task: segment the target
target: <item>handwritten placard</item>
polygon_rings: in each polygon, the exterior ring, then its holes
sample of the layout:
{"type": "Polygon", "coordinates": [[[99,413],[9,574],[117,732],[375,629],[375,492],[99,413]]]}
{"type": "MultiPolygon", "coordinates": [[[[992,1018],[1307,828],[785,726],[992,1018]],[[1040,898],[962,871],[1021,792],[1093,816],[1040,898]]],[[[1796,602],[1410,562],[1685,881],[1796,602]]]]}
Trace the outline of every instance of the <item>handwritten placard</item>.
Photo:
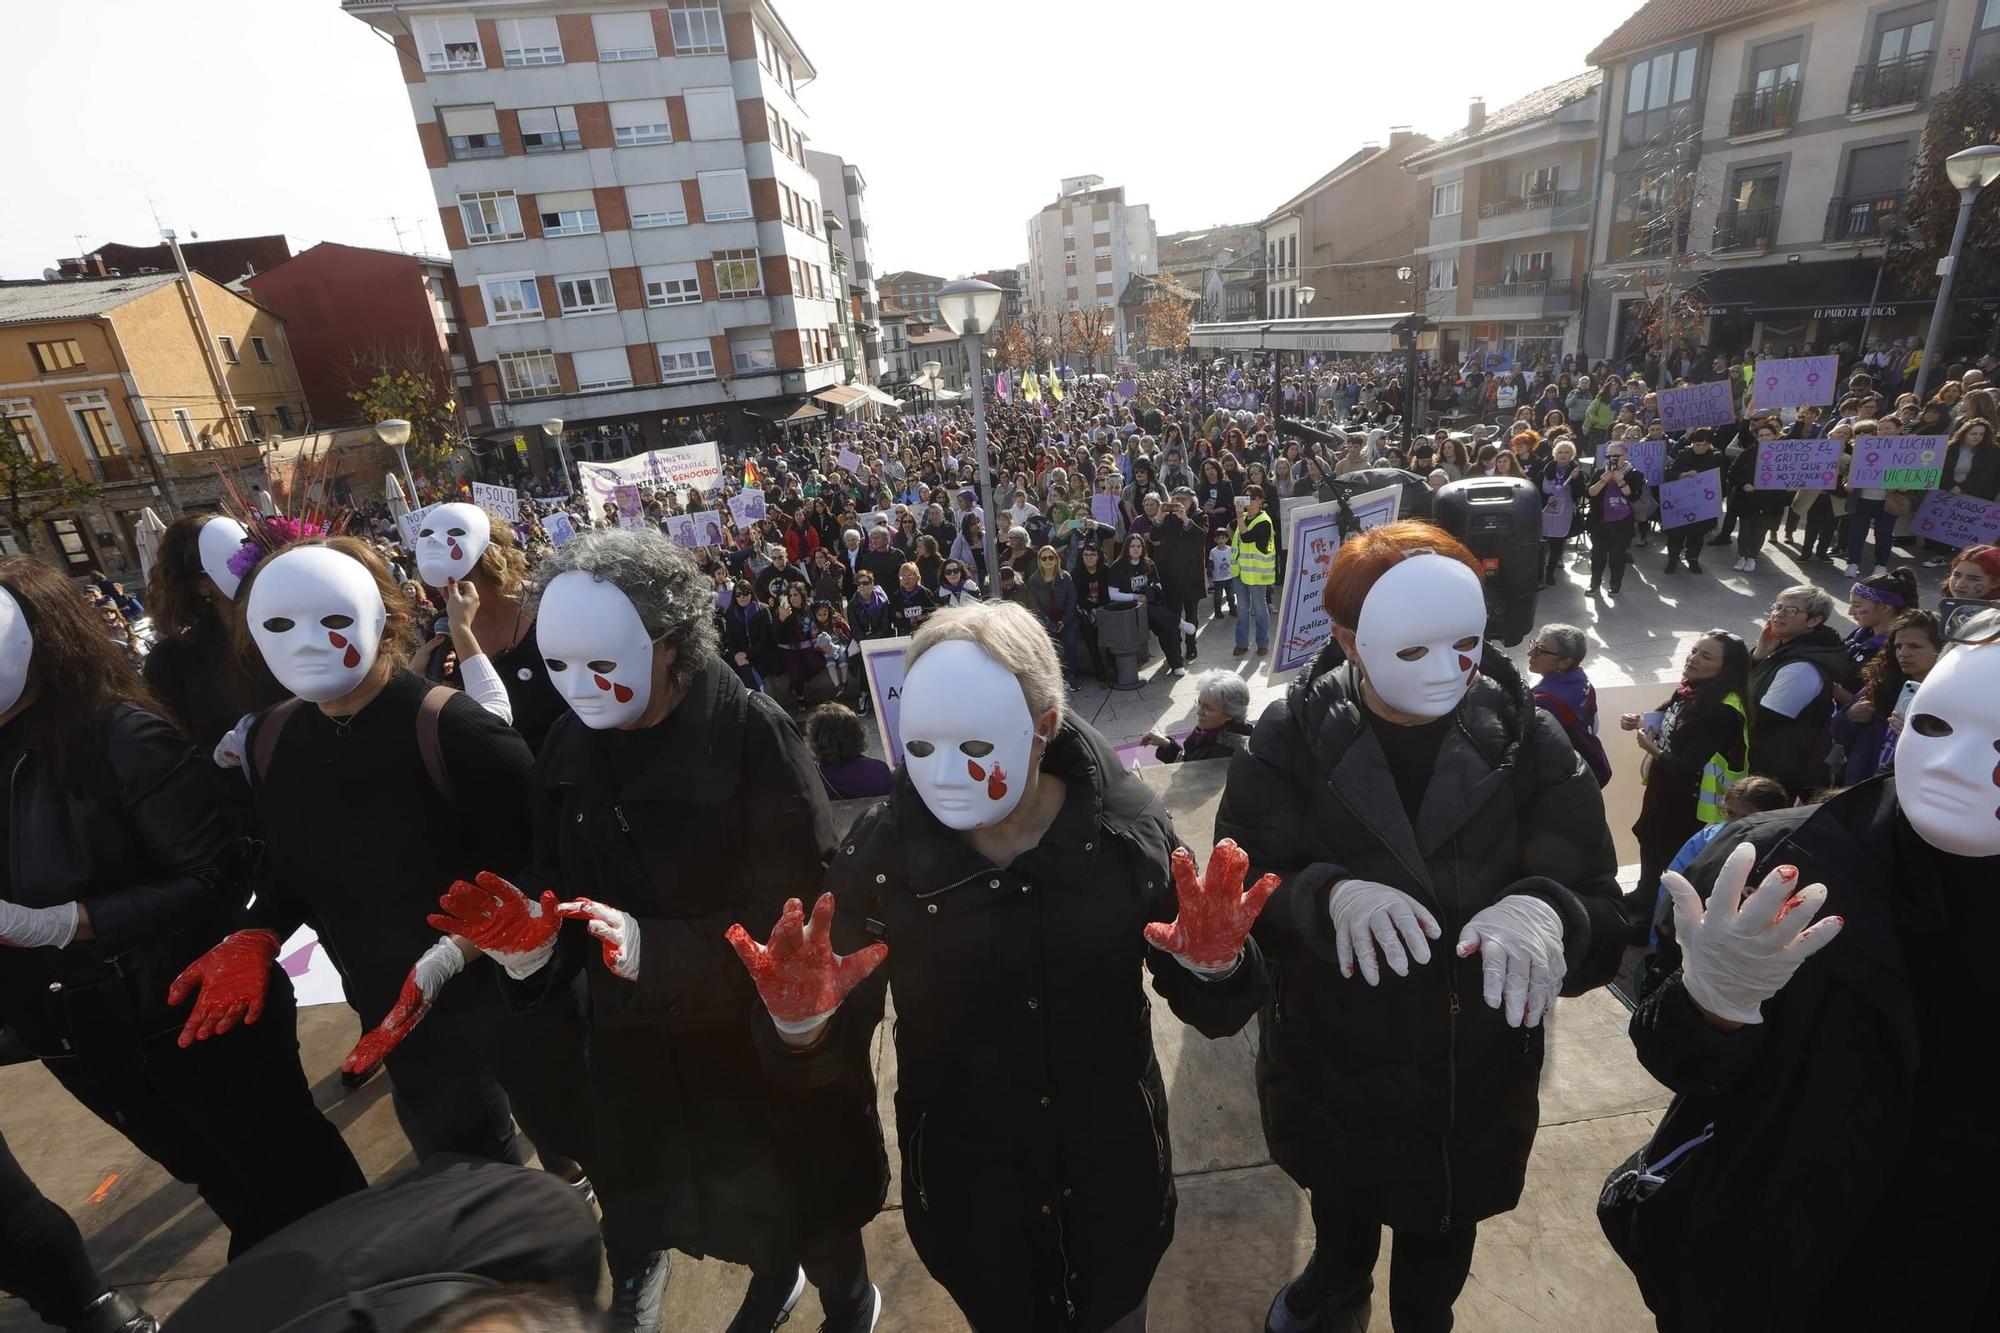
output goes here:
{"type": "Polygon", "coordinates": [[[1669,432],[1682,431],[1702,426],[1726,425],[1735,420],[1735,415],[1728,383],[1718,381],[1681,388],[1662,390],[1657,396],[1663,426],[1669,432]]]}
{"type": "Polygon", "coordinates": [[[1834,355],[1762,360],[1755,363],[1753,385],[1754,402],[1761,407],[1770,408],[1834,404],[1838,387],[1838,357],[1834,355]]]}
{"type": "Polygon", "coordinates": [[[1912,521],[1914,532],[1956,548],[2000,542],[2000,504],[1971,496],[1934,490],[1923,502],[1912,521]]]}
{"type": "Polygon", "coordinates": [[[1903,436],[1888,439],[1857,437],[1849,478],[1849,487],[1907,490],[1933,489],[1939,485],[1947,439],[1942,436],[1903,436]]]}
{"type": "Polygon", "coordinates": [[[516,488],[475,482],[471,487],[473,503],[511,522],[519,519],[519,497],[516,488]]]}
{"type": "Polygon", "coordinates": [[[398,525],[403,545],[414,552],[418,532],[423,518],[437,506],[427,505],[408,512],[398,519],[398,525]]]}
{"type": "Polygon", "coordinates": [[[857,473],[862,466],[862,456],[857,452],[847,449],[841,449],[836,456],[836,466],[841,470],[851,473],[857,473]]]}
{"type": "Polygon", "coordinates": [[[1709,469],[1696,475],[1662,483],[1658,490],[1661,526],[1664,530],[1719,518],[1721,511],[1721,489],[1718,472],[1709,469]]]}
{"type": "Polygon", "coordinates": [[[1115,528],[1119,525],[1121,513],[1119,496],[1105,493],[1095,493],[1091,499],[1091,511],[1095,521],[1105,526],[1115,528]]]}
{"type": "Polygon", "coordinates": [[[1641,439],[1626,442],[1628,457],[1633,467],[1637,468],[1643,478],[1649,485],[1658,486],[1664,478],[1668,441],[1641,439]]]}
{"type": "MultiPolygon", "coordinates": [[[[1331,621],[1323,606],[1323,588],[1342,539],[1338,501],[1294,507],[1287,516],[1286,549],[1291,552],[1281,590],[1269,673],[1274,677],[1309,665],[1331,636],[1331,621]]],[[[1348,505],[1363,530],[1396,520],[1402,493],[1401,486],[1389,486],[1352,497],[1348,505]]]]}
{"type": "Polygon", "coordinates": [[[1842,449],[1840,442],[1835,440],[1781,440],[1762,444],[1758,450],[1754,483],[1759,490],[1833,490],[1837,483],[1838,466],[1842,449]]]}

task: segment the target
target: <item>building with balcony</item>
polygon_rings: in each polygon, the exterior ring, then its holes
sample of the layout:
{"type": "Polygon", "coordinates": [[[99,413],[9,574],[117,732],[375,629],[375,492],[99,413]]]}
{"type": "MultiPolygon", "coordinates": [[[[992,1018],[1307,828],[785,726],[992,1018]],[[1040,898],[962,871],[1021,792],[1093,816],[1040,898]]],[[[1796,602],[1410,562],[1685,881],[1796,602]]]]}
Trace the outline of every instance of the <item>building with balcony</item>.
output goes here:
{"type": "Polygon", "coordinates": [[[742,438],[790,414],[845,373],[835,353],[836,304],[845,298],[830,275],[819,182],[808,162],[809,120],[799,96],[817,72],[768,0],[682,0],[649,8],[600,0],[562,0],[534,11],[500,0],[343,0],[344,10],[392,39],[411,102],[418,141],[431,174],[476,356],[473,373],[492,401],[487,428],[508,439],[552,416],[569,422],[572,455],[597,456],[699,438],[742,438]]]}
{"type": "MultiPolygon", "coordinates": [[[[1158,272],[1158,236],[1148,205],[1127,203],[1123,187],[1104,187],[1102,177],[1089,175],[1063,179],[1057,199],[1042,208],[1028,223],[1029,278],[1024,298],[1028,307],[1045,321],[1069,311],[1096,307],[1110,313],[1132,275],[1158,272]]],[[[1124,355],[1121,332],[1118,354],[1124,355]]]]}
{"type": "Polygon", "coordinates": [[[821,204],[837,219],[837,229],[830,234],[831,245],[845,260],[845,281],[850,325],[859,343],[856,371],[862,383],[877,383],[886,369],[880,337],[880,298],[872,261],[872,244],[865,207],[866,182],[859,168],[836,155],[808,149],[807,161],[819,183],[821,204]]]}
{"type": "Polygon", "coordinates": [[[905,270],[886,275],[879,283],[882,299],[901,308],[912,318],[934,323],[939,319],[936,301],[938,292],[948,280],[940,276],[905,270]]]}
{"type": "Polygon", "coordinates": [[[265,442],[305,430],[308,412],[281,318],[197,271],[187,285],[172,271],[116,277],[0,282],[0,410],[11,438],[32,458],[98,487],[99,497],[83,505],[47,505],[45,494],[0,495],[0,551],[45,550],[74,574],[96,567],[136,580],[139,567],[136,524],[148,506],[168,520],[185,510],[218,507],[224,471],[254,480],[265,442]],[[17,498],[27,531],[13,531],[17,498]]]}
{"type": "Polygon", "coordinates": [[[1593,69],[1531,93],[1489,114],[1483,100],[1472,101],[1465,126],[1401,161],[1420,184],[1430,220],[1416,266],[1423,313],[1440,325],[1440,357],[1454,363],[1476,356],[1489,367],[1550,363],[1577,347],[1589,252],[1592,183],[1598,175],[1600,74],[1593,69]]]}
{"type": "Polygon", "coordinates": [[[1882,268],[1887,236],[1901,213],[1934,95],[1968,78],[2000,77],[2000,1],[1936,0],[1884,4],[1858,0],[1649,0],[1590,53],[1605,78],[1604,153],[1584,346],[1594,356],[1623,356],[1640,349],[1637,325],[1673,254],[1708,310],[1704,325],[1689,336],[1719,352],[1870,341],[1923,332],[1930,300],[1908,300],[1882,268]]]}
{"type": "Polygon", "coordinates": [[[1387,143],[1369,142],[1263,218],[1261,229],[1265,271],[1263,315],[1274,318],[1325,317],[1405,311],[1410,307],[1410,285],[1394,276],[1426,240],[1430,192],[1415,176],[1400,169],[1404,159],[1431,146],[1433,140],[1406,127],[1395,127],[1387,143]],[[1300,298],[1301,288],[1314,288],[1315,298],[1308,310],[1300,298]]]}

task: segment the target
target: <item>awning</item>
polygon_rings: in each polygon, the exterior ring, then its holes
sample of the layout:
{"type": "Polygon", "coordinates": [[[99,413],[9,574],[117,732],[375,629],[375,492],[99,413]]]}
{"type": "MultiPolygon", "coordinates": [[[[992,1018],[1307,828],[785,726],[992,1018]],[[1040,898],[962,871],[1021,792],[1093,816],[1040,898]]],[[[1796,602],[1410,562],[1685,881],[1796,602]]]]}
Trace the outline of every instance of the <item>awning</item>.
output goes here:
{"type": "Polygon", "coordinates": [[[826,413],[819,407],[808,401],[789,407],[775,404],[757,407],[745,407],[741,409],[746,415],[755,419],[775,424],[781,424],[824,417],[826,413]]]}
{"type": "Polygon", "coordinates": [[[1851,258],[1813,262],[1762,264],[1713,270],[1701,280],[1700,292],[1712,314],[1783,314],[1813,318],[1877,318],[1929,311],[1930,300],[1907,300],[1892,275],[1882,275],[1878,291],[1879,259],[1851,258]]]}
{"type": "Polygon", "coordinates": [[[836,385],[813,393],[814,398],[837,410],[846,410],[860,403],[868,401],[868,394],[863,387],[836,385]]]}
{"type": "Polygon", "coordinates": [[[864,393],[872,401],[882,406],[900,409],[903,405],[902,401],[874,386],[864,386],[864,393]]]}
{"type": "MultiPolygon", "coordinates": [[[[1401,351],[1393,329],[1411,318],[1406,312],[1375,315],[1194,324],[1188,338],[1194,347],[1222,350],[1280,350],[1351,353],[1384,353],[1401,351]]],[[[1436,330],[1432,329],[1419,334],[1419,349],[1434,350],[1436,345],[1436,330]]]]}

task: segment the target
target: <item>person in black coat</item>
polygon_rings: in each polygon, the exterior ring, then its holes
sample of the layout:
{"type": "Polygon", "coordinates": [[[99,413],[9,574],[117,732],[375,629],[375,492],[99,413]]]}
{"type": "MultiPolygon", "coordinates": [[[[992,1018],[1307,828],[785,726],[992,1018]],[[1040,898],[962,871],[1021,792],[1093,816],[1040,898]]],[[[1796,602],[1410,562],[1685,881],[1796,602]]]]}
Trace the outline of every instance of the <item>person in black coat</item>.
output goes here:
{"type": "MultiPolygon", "coordinates": [[[[1672,454],[1664,469],[1663,480],[1674,481],[1711,471],[1720,472],[1728,461],[1713,448],[1713,432],[1706,426],[1688,432],[1686,445],[1672,454]]],[[[1702,574],[1700,555],[1716,520],[1705,519],[1700,521],[1665,530],[1666,562],[1663,572],[1674,573],[1682,569],[1684,559],[1687,572],[1702,574]]]]}
{"type": "MultiPolygon", "coordinates": [[[[1163,584],[1163,604],[1179,625],[1194,626],[1200,623],[1200,608],[1206,586],[1207,530],[1198,513],[1192,489],[1169,498],[1167,509],[1155,523],[1148,538],[1163,584]]],[[[1184,630],[1184,660],[1196,660],[1197,644],[1195,633],[1184,630]]]]}
{"type": "Polygon", "coordinates": [[[874,575],[877,584],[886,590],[897,585],[900,568],[913,557],[891,543],[889,528],[877,525],[868,533],[866,549],[858,557],[857,570],[865,569],[874,575]]]}
{"type": "Polygon", "coordinates": [[[1779,780],[1797,798],[1826,785],[1828,775],[1825,760],[1831,746],[1828,722],[1835,706],[1834,687],[1853,689],[1861,673],[1847,653],[1841,637],[1825,623],[1833,608],[1832,600],[1815,585],[1803,584],[1786,588],[1777,595],[1751,654],[1749,771],[1779,780]]]}
{"type": "Polygon", "coordinates": [[[731,604],[721,612],[721,649],[723,656],[746,687],[760,691],[784,669],[772,614],[758,599],[753,585],[746,579],[739,579],[733,587],[731,604]]]}
{"type": "Polygon", "coordinates": [[[1608,568],[1610,595],[1620,595],[1636,523],[1632,506],[1645,491],[1646,482],[1630,465],[1626,443],[1621,440],[1606,444],[1598,467],[1587,477],[1584,491],[1591,552],[1590,593],[1599,593],[1608,568]]]}
{"type": "Polygon", "coordinates": [[[1269,1147],[1276,1162],[1310,1193],[1317,1239],[1312,1263],[1274,1299],[1266,1327],[1283,1333],[1321,1327],[1338,1313],[1365,1323],[1382,1226],[1395,1230],[1389,1305],[1398,1330],[1449,1329],[1452,1305],[1469,1271],[1478,1222],[1517,1204],[1537,1126],[1544,1006],[1609,981],[1620,961],[1628,928],[1618,893],[1615,856],[1596,780],[1502,655],[1480,649],[1485,613],[1475,561],[1457,541],[1428,523],[1403,521],[1369,530],[1343,543],[1326,586],[1335,639],[1261,718],[1247,748],[1232,760],[1215,827],[1281,881],[1256,930],[1275,971],[1270,1002],[1261,1016],[1258,1085],[1269,1147]],[[1379,965],[1369,935],[1384,942],[1379,965]]]}
{"type": "Polygon", "coordinates": [[[1108,597],[1113,604],[1137,605],[1145,625],[1151,628],[1165,655],[1170,676],[1185,676],[1182,637],[1177,616],[1168,607],[1161,576],[1155,563],[1146,553],[1146,537],[1135,533],[1126,538],[1123,557],[1111,566],[1108,575],[1108,597]]]}
{"type": "Polygon", "coordinates": [[[1789,491],[1761,489],[1755,484],[1761,449],[1780,440],[1780,427],[1776,417],[1759,417],[1744,429],[1747,441],[1728,467],[1726,474],[1730,504],[1738,517],[1736,571],[1755,572],[1757,554],[1761,551],[1776,515],[1788,502],[1789,491]]]}
{"type": "Polygon", "coordinates": [[[46,1324],[80,1333],[158,1333],[158,1323],[128,1296],[110,1287],[90,1258],[76,1224],[67,1212],[45,1197],[20,1166],[0,1136],[0,1292],[18,1297],[46,1324]]]}

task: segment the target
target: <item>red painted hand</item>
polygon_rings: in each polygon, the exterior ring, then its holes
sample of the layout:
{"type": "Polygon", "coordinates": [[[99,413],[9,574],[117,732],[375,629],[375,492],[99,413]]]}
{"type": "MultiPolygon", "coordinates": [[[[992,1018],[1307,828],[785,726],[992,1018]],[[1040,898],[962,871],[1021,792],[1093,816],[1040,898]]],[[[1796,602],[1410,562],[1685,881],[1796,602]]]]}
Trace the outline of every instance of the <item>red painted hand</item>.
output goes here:
{"type": "Polygon", "coordinates": [[[380,1025],[363,1035],[344,1060],[342,1066],[343,1072],[357,1074],[371,1070],[399,1045],[427,1014],[432,1005],[413,970],[403,986],[397,1002],[380,1025]]]}
{"type": "Polygon", "coordinates": [[[263,1012],[271,965],[282,945],[274,933],[266,930],[246,930],[233,933],[191,963],[172,981],[167,998],[169,1006],[179,1006],[198,990],[198,996],[178,1040],[180,1048],[230,1031],[237,1023],[254,1024],[263,1012]]]}
{"type": "Polygon", "coordinates": [[[887,943],[875,943],[844,957],[834,956],[830,937],[834,906],[832,894],[821,894],[808,922],[799,899],[788,900],[766,946],[756,943],[741,924],[732,925],[725,935],[745,965],[772,1017],[781,1024],[800,1025],[825,1017],[885,959],[888,949],[887,943]]]}
{"type": "Polygon", "coordinates": [[[439,900],[443,911],[426,917],[432,928],[463,938],[517,976],[524,976],[540,967],[552,950],[560,924],[555,893],[545,890],[539,901],[531,900],[519,889],[493,872],[479,872],[473,885],[457,880],[439,900]]]}
{"type": "Polygon", "coordinates": [[[1177,918],[1170,924],[1148,923],[1143,930],[1147,941],[1197,970],[1214,972],[1230,968],[1241,953],[1244,941],[1268,898],[1280,883],[1277,875],[1265,873],[1247,892],[1242,889],[1249,865],[1248,855],[1227,838],[1214,848],[1205,878],[1198,880],[1193,856],[1185,849],[1176,849],[1171,859],[1178,900],[1177,918]]]}

